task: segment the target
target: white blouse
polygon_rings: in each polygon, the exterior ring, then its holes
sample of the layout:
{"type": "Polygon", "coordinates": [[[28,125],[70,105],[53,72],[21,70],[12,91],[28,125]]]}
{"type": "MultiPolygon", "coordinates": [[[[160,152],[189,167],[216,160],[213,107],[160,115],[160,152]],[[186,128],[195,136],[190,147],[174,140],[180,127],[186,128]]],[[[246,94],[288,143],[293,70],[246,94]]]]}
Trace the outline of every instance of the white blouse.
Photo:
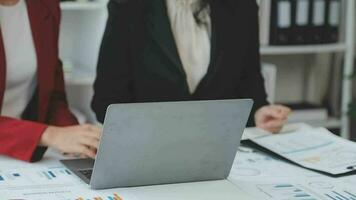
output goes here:
{"type": "Polygon", "coordinates": [[[1,110],[1,115],[20,119],[22,114],[33,96],[37,83],[36,79],[37,65],[37,60],[30,24],[25,0],[20,0],[15,6],[0,6],[0,29],[2,34],[5,52],[6,64],[6,84],[2,108],[1,110]]]}
{"type": "Polygon", "coordinates": [[[187,82],[191,93],[194,93],[200,82],[206,74],[210,63],[211,43],[211,29],[210,8],[208,7],[201,11],[198,17],[198,21],[194,15],[201,8],[201,0],[166,0],[167,10],[176,44],[181,61],[187,77],[187,82]]]}

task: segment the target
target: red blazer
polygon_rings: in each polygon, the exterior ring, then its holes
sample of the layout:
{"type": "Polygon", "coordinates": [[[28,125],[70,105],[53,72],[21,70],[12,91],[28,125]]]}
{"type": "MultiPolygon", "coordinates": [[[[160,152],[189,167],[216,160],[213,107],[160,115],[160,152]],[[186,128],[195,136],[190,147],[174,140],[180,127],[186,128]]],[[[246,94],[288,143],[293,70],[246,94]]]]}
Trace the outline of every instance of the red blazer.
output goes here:
{"type": "MultiPolygon", "coordinates": [[[[60,19],[60,15],[59,0],[27,0],[27,4],[29,19],[37,55],[38,71],[37,69],[38,85],[38,122],[34,122],[16,119],[0,116],[0,154],[6,155],[26,161],[30,161],[38,145],[41,135],[47,127],[47,124],[51,125],[62,126],[77,124],[77,120],[69,111],[64,88],[63,71],[58,56],[58,42],[60,19]]],[[[3,103],[4,91],[5,91],[6,69],[5,51],[0,30],[0,110],[3,103]]]]}

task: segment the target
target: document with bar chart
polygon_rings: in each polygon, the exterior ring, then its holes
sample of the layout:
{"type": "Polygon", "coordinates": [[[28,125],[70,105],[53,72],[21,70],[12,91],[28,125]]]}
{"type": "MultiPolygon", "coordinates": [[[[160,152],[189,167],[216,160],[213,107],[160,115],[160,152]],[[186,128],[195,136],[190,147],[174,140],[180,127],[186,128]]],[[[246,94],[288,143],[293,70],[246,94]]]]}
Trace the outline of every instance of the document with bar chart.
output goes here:
{"type": "Polygon", "coordinates": [[[332,183],[324,181],[314,181],[316,182],[305,180],[307,181],[301,181],[270,182],[265,182],[261,181],[260,183],[246,182],[242,182],[239,184],[237,186],[250,194],[255,196],[256,199],[285,200],[356,200],[356,188],[345,187],[332,183]]]}
{"type": "Polygon", "coordinates": [[[1,200],[15,200],[13,199],[20,200],[18,199],[25,200],[138,200],[133,195],[126,192],[120,191],[119,192],[111,190],[106,191],[94,191],[82,186],[75,186],[71,187],[62,187],[40,188],[31,188],[19,190],[13,190],[1,191],[1,200]]]}
{"type": "Polygon", "coordinates": [[[123,200],[122,197],[121,198],[118,194],[114,193],[114,194],[106,196],[107,197],[101,196],[103,197],[98,196],[94,197],[95,198],[90,199],[83,197],[76,198],[76,200],[123,200]]]}
{"type": "Polygon", "coordinates": [[[79,179],[68,170],[65,168],[60,166],[58,167],[52,167],[48,168],[44,167],[17,168],[11,169],[0,169],[0,186],[1,200],[19,199],[24,200],[137,200],[134,196],[124,191],[116,190],[105,190],[99,191],[91,190],[88,185],[79,179]]]}
{"type": "Polygon", "coordinates": [[[283,160],[269,155],[269,154],[254,150],[248,147],[244,147],[247,149],[239,150],[229,177],[228,180],[232,182],[243,191],[255,197],[253,199],[274,200],[356,200],[356,175],[335,178],[323,175],[319,173],[311,171],[283,161],[283,160]]]}
{"type": "Polygon", "coordinates": [[[328,173],[332,175],[337,175],[347,173],[356,170],[356,143],[346,140],[334,135],[324,128],[316,128],[314,129],[297,131],[290,133],[276,135],[264,136],[252,139],[253,142],[287,159],[295,163],[307,168],[328,173]]]}
{"type": "Polygon", "coordinates": [[[61,186],[70,186],[76,183],[81,182],[73,176],[71,172],[66,169],[62,167],[55,167],[53,168],[24,168],[4,169],[0,169],[0,190],[9,188],[14,189],[20,189],[28,187],[35,187],[33,186],[39,187],[44,186],[49,187],[56,186],[54,187],[61,186]]]}

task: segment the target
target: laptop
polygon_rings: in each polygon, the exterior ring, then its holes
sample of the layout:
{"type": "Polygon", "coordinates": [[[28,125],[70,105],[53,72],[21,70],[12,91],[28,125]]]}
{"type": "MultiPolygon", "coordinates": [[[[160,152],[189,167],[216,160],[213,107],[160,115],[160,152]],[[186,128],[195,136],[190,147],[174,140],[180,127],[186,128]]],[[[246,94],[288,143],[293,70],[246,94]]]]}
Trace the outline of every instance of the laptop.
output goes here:
{"type": "Polygon", "coordinates": [[[70,170],[84,181],[90,185],[92,189],[104,189],[118,187],[127,187],[190,182],[226,179],[229,174],[245,127],[253,104],[252,99],[234,100],[189,101],[179,102],[142,103],[124,104],[115,104],[108,107],[105,118],[103,132],[95,161],[90,159],[61,160],[61,162],[70,170]]]}

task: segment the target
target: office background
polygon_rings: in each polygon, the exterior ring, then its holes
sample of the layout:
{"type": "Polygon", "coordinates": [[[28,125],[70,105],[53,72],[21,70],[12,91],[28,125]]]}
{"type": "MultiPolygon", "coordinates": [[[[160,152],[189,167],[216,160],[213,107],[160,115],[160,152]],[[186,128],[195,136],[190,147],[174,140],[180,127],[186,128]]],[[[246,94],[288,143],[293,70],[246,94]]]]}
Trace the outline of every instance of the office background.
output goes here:
{"type": "MultiPolygon", "coordinates": [[[[356,139],[356,119],[350,119],[350,132],[345,126],[342,109],[346,104],[341,102],[355,91],[352,99],[356,99],[356,90],[345,86],[345,80],[343,76],[345,68],[350,70],[350,55],[355,58],[353,49],[356,45],[355,41],[356,33],[349,28],[355,28],[355,7],[350,8],[347,6],[352,0],[259,0],[261,20],[260,21],[262,66],[270,101],[274,103],[283,103],[292,106],[296,111],[291,120],[293,122],[306,122],[316,126],[324,126],[337,133],[347,130],[351,138],[356,139]],[[349,46],[350,41],[355,44],[349,46]]],[[[94,81],[98,52],[107,17],[106,4],[108,0],[95,0],[91,1],[80,0],[76,1],[65,1],[61,2],[62,18],[60,42],[60,56],[63,61],[66,79],[66,85],[71,108],[81,122],[95,122],[95,118],[90,108],[90,102],[92,94],[92,85],[94,81]]]]}

